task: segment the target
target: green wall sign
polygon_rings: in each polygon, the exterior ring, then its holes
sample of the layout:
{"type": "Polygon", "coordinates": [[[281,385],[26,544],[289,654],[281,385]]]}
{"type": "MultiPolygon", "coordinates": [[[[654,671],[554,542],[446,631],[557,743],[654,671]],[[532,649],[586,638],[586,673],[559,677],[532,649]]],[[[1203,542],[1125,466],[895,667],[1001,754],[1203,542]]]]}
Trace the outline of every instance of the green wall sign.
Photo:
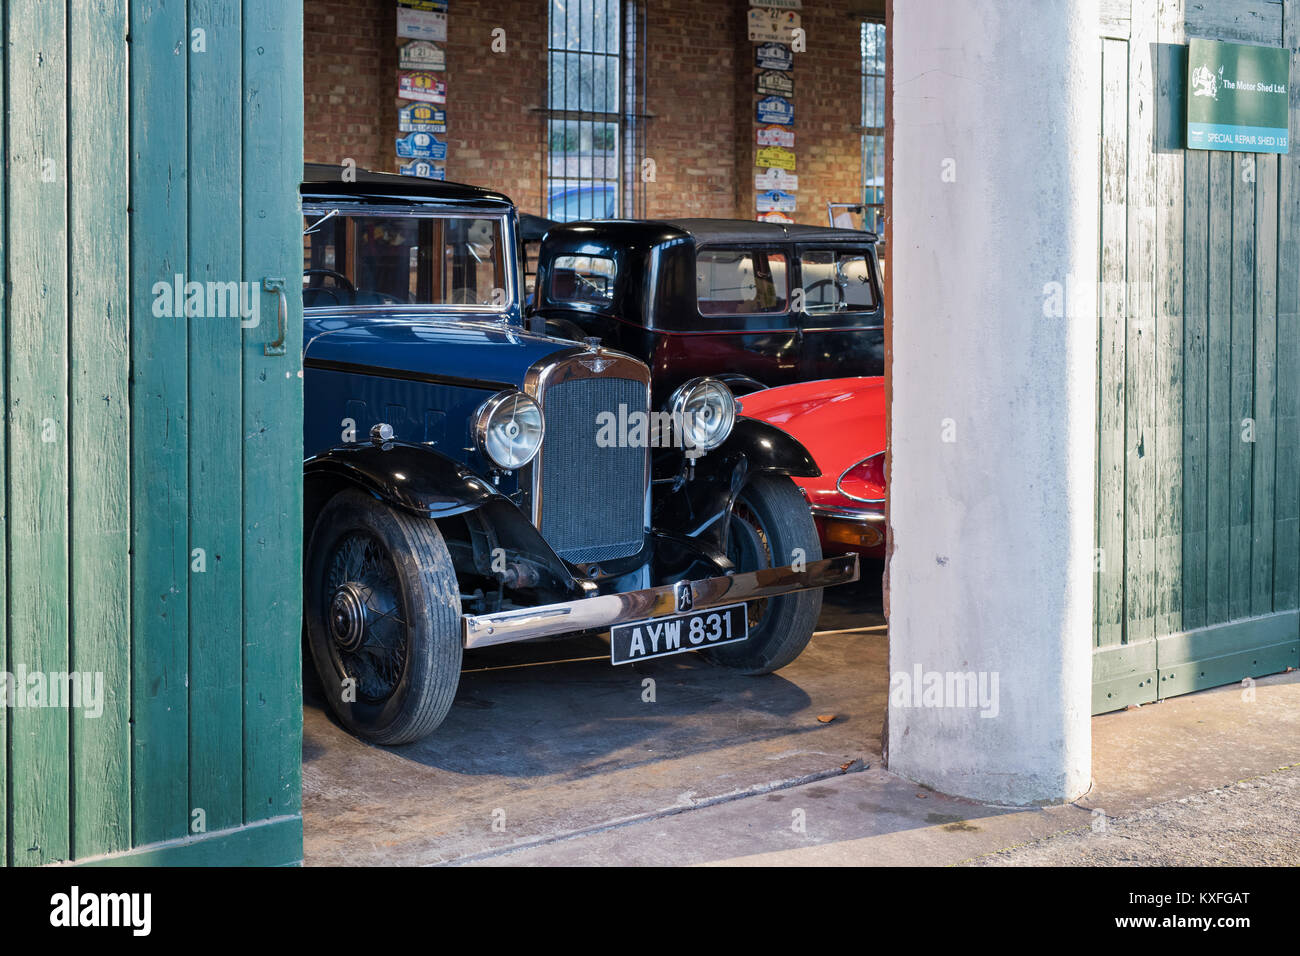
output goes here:
{"type": "Polygon", "coordinates": [[[1187,148],[1264,153],[1287,153],[1289,149],[1289,52],[1284,49],[1191,39],[1188,47],[1187,148]]]}

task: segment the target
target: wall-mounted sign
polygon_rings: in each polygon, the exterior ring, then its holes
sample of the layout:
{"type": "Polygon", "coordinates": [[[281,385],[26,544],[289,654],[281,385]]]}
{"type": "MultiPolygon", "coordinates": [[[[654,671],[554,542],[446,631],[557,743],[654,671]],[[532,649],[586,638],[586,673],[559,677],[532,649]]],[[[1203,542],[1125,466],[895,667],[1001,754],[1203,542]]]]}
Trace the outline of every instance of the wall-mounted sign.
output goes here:
{"type": "Polygon", "coordinates": [[[769,96],[760,100],[757,106],[757,121],[764,124],[793,125],[793,105],[784,98],[776,96],[769,96]]]}
{"type": "Polygon", "coordinates": [[[757,216],[757,221],[764,222],[771,222],[785,224],[794,224],[794,219],[780,212],[767,212],[757,216]]]}
{"type": "Polygon", "coordinates": [[[415,176],[435,180],[445,181],[446,176],[445,167],[435,165],[425,160],[418,160],[411,163],[399,166],[399,171],[402,175],[415,176]]]}
{"type": "Polygon", "coordinates": [[[447,155],[447,144],[439,141],[433,134],[422,132],[412,132],[396,140],[396,153],[399,158],[409,159],[413,158],[435,160],[445,160],[447,155]]]}
{"type": "Polygon", "coordinates": [[[798,191],[798,177],[783,169],[773,167],[755,175],[755,187],[759,192],[774,190],[793,192],[798,191]]]}
{"type": "Polygon", "coordinates": [[[758,73],[755,82],[756,92],[760,95],[792,96],[794,92],[794,81],[792,76],[785,72],[770,70],[758,73]]]}
{"type": "Polygon", "coordinates": [[[1289,51],[1285,49],[1235,44],[1192,38],[1188,46],[1187,145],[1191,149],[1278,153],[1289,153],[1289,51]]]}
{"type": "Polygon", "coordinates": [[[399,72],[399,98],[444,104],[446,100],[446,82],[432,73],[425,71],[415,71],[411,72],[399,72]]]}
{"type": "Polygon", "coordinates": [[[770,190],[756,195],[756,209],[760,212],[771,212],[775,211],[790,212],[795,211],[797,203],[795,195],[779,190],[770,190]]]}
{"type": "Polygon", "coordinates": [[[784,148],[777,146],[759,148],[757,155],[755,166],[766,168],[775,168],[792,171],[796,168],[796,157],[794,153],[784,148]]]}
{"type": "Polygon", "coordinates": [[[756,47],[756,65],[762,70],[771,70],[788,71],[792,69],[793,61],[793,54],[789,45],[776,42],[769,42],[756,47]]]}
{"type": "Polygon", "coordinates": [[[427,103],[413,103],[399,109],[399,131],[404,132],[446,133],[446,114],[444,110],[436,109],[427,103]]]}
{"type": "Polygon", "coordinates": [[[775,125],[756,127],[756,140],[758,146],[780,146],[791,150],[795,143],[795,133],[791,130],[775,125]]]}
{"type": "Polygon", "coordinates": [[[419,10],[399,6],[397,10],[397,33],[398,37],[444,42],[447,37],[447,16],[446,12],[419,10]]]}
{"type": "MultiPolygon", "coordinates": [[[[448,0],[398,0],[398,6],[417,10],[430,11],[446,11],[448,7],[448,0]]],[[[773,6],[780,6],[780,3],[774,3],[773,6]]]]}
{"type": "Polygon", "coordinates": [[[748,12],[748,37],[750,41],[779,41],[787,43],[792,40],[792,31],[801,25],[800,14],[791,10],[782,10],[765,8],[751,8],[748,12]]]}
{"type": "Polygon", "coordinates": [[[417,40],[406,43],[399,49],[399,70],[422,70],[445,71],[445,51],[432,42],[423,40],[417,40]]]}
{"type": "Polygon", "coordinates": [[[795,10],[802,9],[802,0],[749,0],[750,7],[763,7],[790,10],[795,10]]]}

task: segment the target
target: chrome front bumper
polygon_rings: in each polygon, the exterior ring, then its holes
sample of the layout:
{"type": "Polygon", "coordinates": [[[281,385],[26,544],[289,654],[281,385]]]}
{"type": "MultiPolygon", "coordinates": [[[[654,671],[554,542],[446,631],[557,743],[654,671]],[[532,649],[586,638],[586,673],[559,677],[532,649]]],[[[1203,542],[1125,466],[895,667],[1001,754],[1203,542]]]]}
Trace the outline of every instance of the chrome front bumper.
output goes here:
{"type": "Polygon", "coordinates": [[[491,614],[462,616],[464,647],[475,648],[581,631],[606,629],[617,624],[663,617],[794,592],[853,582],[859,579],[858,555],[850,554],[812,562],[799,572],[788,566],[690,581],[648,589],[491,614]]]}
{"type": "Polygon", "coordinates": [[[885,512],[863,509],[854,509],[829,506],[812,506],[810,510],[815,518],[832,519],[864,524],[884,524],[886,517],[885,512]]]}

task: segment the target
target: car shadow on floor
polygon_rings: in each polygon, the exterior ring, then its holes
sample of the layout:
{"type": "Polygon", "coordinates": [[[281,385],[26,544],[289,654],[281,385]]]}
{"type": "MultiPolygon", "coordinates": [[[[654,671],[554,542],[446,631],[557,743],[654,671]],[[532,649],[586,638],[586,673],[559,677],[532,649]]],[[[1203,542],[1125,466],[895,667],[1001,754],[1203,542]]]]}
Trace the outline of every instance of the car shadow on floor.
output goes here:
{"type": "MultiPolygon", "coordinates": [[[[609,664],[608,640],[595,636],[467,650],[456,700],[444,723],[426,740],[382,751],[429,768],[465,775],[572,780],[652,764],[669,755],[675,758],[780,742],[783,748],[800,748],[805,735],[835,745],[838,754],[855,740],[877,742],[879,718],[876,706],[855,706],[857,698],[866,704],[866,676],[861,673],[863,648],[846,635],[830,634],[816,639],[793,665],[773,675],[747,676],[713,664],[693,653],[615,667],[609,664]],[[873,727],[855,726],[869,712],[873,727]]],[[[880,576],[869,575],[859,582],[827,593],[819,629],[837,631],[879,619],[880,576]]],[[[309,706],[326,709],[313,675],[309,675],[304,690],[309,706]]],[[[309,733],[303,755],[310,761],[313,738],[309,733]]]]}
{"type": "Polygon", "coordinates": [[[521,839],[567,832],[741,793],[759,792],[875,763],[887,695],[887,637],[879,622],[879,575],[828,593],[818,633],[798,659],[775,675],[749,678],[689,654],[612,668],[606,640],[591,637],[484,649],[466,653],[458,696],[446,720],[428,739],[405,747],[381,748],[356,740],[330,719],[309,664],[305,680],[303,793],[308,858],[317,863],[438,862],[480,853],[521,839]],[[501,833],[491,828],[499,811],[510,821],[501,833]]]}

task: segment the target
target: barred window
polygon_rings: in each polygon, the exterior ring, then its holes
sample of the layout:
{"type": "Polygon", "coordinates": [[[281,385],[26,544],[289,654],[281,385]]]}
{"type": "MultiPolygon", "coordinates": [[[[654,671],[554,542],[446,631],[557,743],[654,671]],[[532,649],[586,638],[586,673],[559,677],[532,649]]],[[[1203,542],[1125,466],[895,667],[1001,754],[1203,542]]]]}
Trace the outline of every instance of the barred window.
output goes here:
{"type": "Polygon", "coordinates": [[[548,95],[546,113],[546,167],[543,179],[545,216],[560,221],[642,215],[644,202],[638,175],[644,152],[644,58],[639,54],[644,34],[644,8],[637,0],[551,0],[548,49],[548,95]]]}
{"type": "Polygon", "coordinates": [[[864,20],[860,26],[861,77],[862,181],[865,228],[880,233],[883,226],[885,194],[884,170],[885,166],[884,147],[885,116],[886,24],[881,20],[864,20]]]}

